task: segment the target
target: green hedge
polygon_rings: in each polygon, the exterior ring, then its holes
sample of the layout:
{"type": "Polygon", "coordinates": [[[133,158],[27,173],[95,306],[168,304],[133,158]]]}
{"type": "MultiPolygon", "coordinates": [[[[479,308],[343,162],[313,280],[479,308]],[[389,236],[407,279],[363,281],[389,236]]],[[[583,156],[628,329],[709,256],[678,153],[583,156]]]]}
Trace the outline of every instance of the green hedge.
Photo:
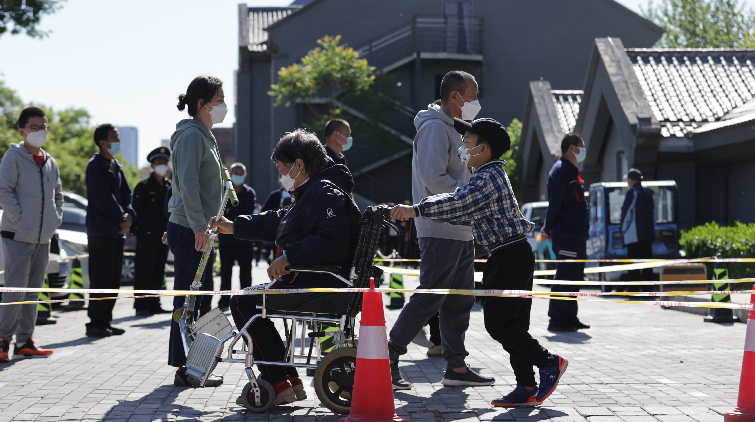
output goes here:
{"type": "MultiPolygon", "coordinates": [[[[680,248],[686,252],[688,258],[694,258],[713,257],[720,254],[721,258],[755,258],[755,224],[744,224],[737,222],[732,226],[721,226],[713,222],[681,231],[680,248]]],[[[728,270],[729,278],[755,278],[755,263],[730,263],[725,265],[728,270]]],[[[708,267],[709,279],[712,274],[712,263],[708,267]]]]}

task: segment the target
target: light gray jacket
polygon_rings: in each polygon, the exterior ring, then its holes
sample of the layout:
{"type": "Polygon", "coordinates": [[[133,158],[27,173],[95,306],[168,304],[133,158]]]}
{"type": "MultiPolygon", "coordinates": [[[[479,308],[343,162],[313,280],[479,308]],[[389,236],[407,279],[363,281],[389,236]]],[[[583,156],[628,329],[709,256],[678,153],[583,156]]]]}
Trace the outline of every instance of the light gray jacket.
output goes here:
{"type": "MultiPolygon", "coordinates": [[[[412,166],[412,185],[413,203],[418,203],[426,197],[443,193],[453,193],[456,189],[464,186],[471,179],[471,174],[468,168],[462,164],[457,151],[462,144],[462,137],[454,128],[454,121],[438,105],[430,104],[427,110],[420,111],[415,118],[414,122],[417,132],[414,139],[412,166]]],[[[473,240],[471,225],[455,225],[437,222],[419,217],[415,221],[418,237],[427,237],[466,241],[473,240]]]]}
{"type": "Polygon", "coordinates": [[[39,166],[22,141],[20,144],[12,144],[0,163],[0,206],[3,212],[1,225],[2,237],[28,243],[48,243],[62,221],[63,196],[59,170],[56,160],[42,149],[43,165],[39,166]]]}
{"type": "Polygon", "coordinates": [[[216,215],[221,204],[223,195],[222,166],[217,143],[211,132],[201,123],[192,119],[184,119],[177,124],[177,128],[171,137],[172,161],[173,167],[172,196],[169,203],[170,222],[189,228],[195,233],[206,231],[210,218],[216,215]]]}

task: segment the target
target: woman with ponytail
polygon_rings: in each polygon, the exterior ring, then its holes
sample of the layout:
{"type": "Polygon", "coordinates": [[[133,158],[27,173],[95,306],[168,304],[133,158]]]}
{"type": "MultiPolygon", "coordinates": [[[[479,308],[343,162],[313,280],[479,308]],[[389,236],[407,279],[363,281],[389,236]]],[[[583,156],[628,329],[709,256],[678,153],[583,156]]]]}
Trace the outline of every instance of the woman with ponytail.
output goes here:
{"type": "MultiPolygon", "coordinates": [[[[178,110],[183,111],[186,107],[191,118],[180,120],[171,138],[173,176],[172,195],[167,205],[170,216],[167,231],[168,244],[175,258],[174,290],[189,290],[209,237],[207,233],[208,223],[222,202],[222,166],[217,143],[211,131],[212,125],[222,123],[227,112],[221,80],[212,76],[198,76],[191,82],[185,94],[179,95],[178,110]]],[[[185,369],[186,358],[178,324],[172,320],[169,347],[169,365],[177,367],[174,382],[176,386],[190,386],[185,369]]],[[[222,385],[222,377],[211,377],[205,385],[209,387],[222,385]]],[[[173,307],[174,311],[183,306],[185,296],[175,296],[173,307]]],[[[199,309],[202,297],[198,296],[194,309],[199,309]]],[[[202,283],[206,279],[212,280],[205,270],[202,283]]]]}

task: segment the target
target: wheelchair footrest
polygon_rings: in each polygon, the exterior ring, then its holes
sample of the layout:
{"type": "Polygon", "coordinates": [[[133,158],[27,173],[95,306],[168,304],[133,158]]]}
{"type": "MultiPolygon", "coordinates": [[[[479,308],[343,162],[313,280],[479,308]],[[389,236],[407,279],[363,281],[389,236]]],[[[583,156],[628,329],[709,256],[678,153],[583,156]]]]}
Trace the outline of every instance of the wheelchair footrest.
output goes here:
{"type": "Polygon", "coordinates": [[[203,333],[198,333],[189,351],[186,364],[188,378],[191,384],[199,387],[203,387],[217,364],[219,356],[221,355],[223,347],[223,341],[211,335],[203,333]]]}

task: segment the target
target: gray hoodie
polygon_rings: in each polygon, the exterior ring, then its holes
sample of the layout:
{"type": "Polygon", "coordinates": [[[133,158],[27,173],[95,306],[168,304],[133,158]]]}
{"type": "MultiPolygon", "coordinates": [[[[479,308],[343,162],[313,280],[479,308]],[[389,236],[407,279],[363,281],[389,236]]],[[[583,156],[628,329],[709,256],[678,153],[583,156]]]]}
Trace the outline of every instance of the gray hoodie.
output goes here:
{"type": "MultiPolygon", "coordinates": [[[[454,121],[438,105],[430,104],[427,110],[420,111],[415,118],[414,122],[417,132],[414,140],[412,166],[412,185],[413,203],[418,203],[423,199],[432,195],[444,193],[453,193],[456,189],[464,186],[471,179],[471,174],[468,168],[462,164],[458,154],[458,149],[462,144],[461,135],[453,128],[454,121]]],[[[417,217],[415,221],[418,237],[427,237],[466,241],[473,240],[471,224],[462,226],[436,222],[428,219],[417,217]]]]}
{"type": "Polygon", "coordinates": [[[62,221],[63,197],[59,169],[55,159],[43,150],[43,166],[38,165],[22,141],[20,144],[12,144],[0,163],[0,205],[3,210],[2,221],[0,225],[3,237],[26,243],[48,243],[62,221]]]}
{"type": "Polygon", "coordinates": [[[170,222],[189,228],[195,233],[202,232],[207,229],[210,218],[216,214],[222,200],[222,179],[221,170],[222,166],[216,140],[210,131],[201,123],[193,119],[184,119],[177,124],[177,129],[171,137],[170,145],[172,152],[171,159],[173,167],[172,196],[169,202],[170,222]]]}

